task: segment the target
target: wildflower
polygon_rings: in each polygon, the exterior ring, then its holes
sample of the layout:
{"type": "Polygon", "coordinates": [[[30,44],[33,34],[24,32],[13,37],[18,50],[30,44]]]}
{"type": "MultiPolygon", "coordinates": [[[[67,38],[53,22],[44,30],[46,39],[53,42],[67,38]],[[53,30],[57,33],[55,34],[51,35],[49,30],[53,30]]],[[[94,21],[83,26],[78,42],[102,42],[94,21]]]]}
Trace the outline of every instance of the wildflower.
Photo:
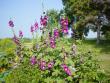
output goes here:
{"type": "Polygon", "coordinates": [[[43,18],[42,15],[40,19],[40,24],[44,27],[48,26],[47,25],[48,16],[47,18],[46,14],[43,18]]]}
{"type": "Polygon", "coordinates": [[[59,37],[59,33],[58,29],[55,29],[54,32],[54,37],[57,38],[59,37]]]}
{"type": "Polygon", "coordinates": [[[55,39],[52,37],[50,37],[50,46],[51,48],[55,48],[55,39]]]}
{"type": "Polygon", "coordinates": [[[70,76],[72,75],[71,71],[70,70],[66,64],[62,64],[61,66],[66,73],[70,76]]]}
{"type": "Polygon", "coordinates": [[[35,29],[36,31],[38,28],[38,23],[36,21],[34,25],[35,29]]]}
{"type": "Polygon", "coordinates": [[[66,27],[64,28],[62,28],[62,32],[65,34],[69,33],[68,32],[68,28],[66,27]]]}
{"type": "Polygon", "coordinates": [[[39,65],[41,70],[45,70],[46,68],[46,62],[45,61],[41,61],[39,65]]]}
{"type": "Polygon", "coordinates": [[[34,32],[34,28],[31,24],[31,32],[34,32]]]}
{"type": "Polygon", "coordinates": [[[12,27],[14,27],[13,21],[11,19],[9,22],[9,26],[12,27]]]}
{"type": "Polygon", "coordinates": [[[19,33],[19,37],[21,37],[22,39],[23,35],[23,33],[20,29],[19,33]]]}
{"type": "Polygon", "coordinates": [[[34,56],[32,56],[30,60],[32,65],[35,65],[37,61],[36,62],[36,57],[34,56]]]}
{"type": "Polygon", "coordinates": [[[55,62],[49,62],[48,64],[48,68],[51,69],[53,67],[54,63],[55,62]]]}
{"type": "Polygon", "coordinates": [[[65,34],[69,33],[68,32],[68,19],[66,18],[61,18],[60,23],[62,28],[62,32],[65,34]]]}

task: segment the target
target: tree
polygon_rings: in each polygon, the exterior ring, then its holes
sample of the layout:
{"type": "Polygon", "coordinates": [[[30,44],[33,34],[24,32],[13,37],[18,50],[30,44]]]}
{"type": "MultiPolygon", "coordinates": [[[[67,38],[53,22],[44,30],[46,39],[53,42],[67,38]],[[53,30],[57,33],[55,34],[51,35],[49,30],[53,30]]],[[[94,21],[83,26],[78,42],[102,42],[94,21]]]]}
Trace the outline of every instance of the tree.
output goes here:
{"type": "Polygon", "coordinates": [[[99,19],[102,17],[100,15],[102,14],[106,16],[107,16],[108,20],[110,17],[110,12],[107,10],[110,10],[110,4],[109,0],[62,0],[64,7],[64,9],[68,17],[71,19],[70,23],[74,23],[71,21],[75,21],[73,20],[75,15],[77,18],[77,23],[76,21],[77,27],[77,29],[84,28],[80,30],[83,30],[79,32],[79,33],[81,32],[82,34],[85,28],[85,26],[89,21],[89,23],[91,22],[95,24],[96,25],[97,33],[97,43],[99,43],[100,37],[100,32],[102,24],[99,22],[103,21],[99,19]],[[88,18],[91,17],[93,18],[88,18]]]}

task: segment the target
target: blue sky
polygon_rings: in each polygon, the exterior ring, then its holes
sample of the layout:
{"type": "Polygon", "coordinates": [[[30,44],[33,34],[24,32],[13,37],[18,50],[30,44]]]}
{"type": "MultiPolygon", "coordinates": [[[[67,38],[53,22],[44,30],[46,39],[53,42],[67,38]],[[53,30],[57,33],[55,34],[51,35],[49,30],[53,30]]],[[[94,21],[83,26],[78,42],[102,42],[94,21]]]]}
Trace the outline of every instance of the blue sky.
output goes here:
{"type": "Polygon", "coordinates": [[[30,28],[31,25],[34,24],[35,21],[38,21],[39,22],[40,17],[42,14],[42,1],[43,1],[44,5],[44,7],[45,11],[50,9],[54,9],[58,10],[63,9],[63,6],[61,0],[5,0],[0,0],[0,38],[11,37],[13,37],[13,35],[9,26],[8,27],[8,22],[10,19],[10,18],[14,21],[15,27],[14,26],[15,30],[16,34],[17,32],[17,35],[19,30],[23,30],[25,38],[26,37],[31,37],[30,28]]]}
{"type": "MultiPolygon", "coordinates": [[[[40,17],[42,14],[42,1],[43,1],[44,5],[44,9],[45,11],[50,9],[54,9],[59,10],[63,9],[62,0],[5,0],[0,0],[0,38],[11,37],[13,37],[13,35],[9,26],[8,27],[8,22],[10,19],[13,20],[15,26],[14,29],[17,34],[18,34],[19,30],[22,30],[24,33],[24,37],[32,37],[30,31],[30,27],[33,23],[34,24],[35,21],[38,21],[39,22],[40,17]]],[[[95,36],[94,33],[91,32],[88,37],[92,37],[91,38],[95,36]]]]}

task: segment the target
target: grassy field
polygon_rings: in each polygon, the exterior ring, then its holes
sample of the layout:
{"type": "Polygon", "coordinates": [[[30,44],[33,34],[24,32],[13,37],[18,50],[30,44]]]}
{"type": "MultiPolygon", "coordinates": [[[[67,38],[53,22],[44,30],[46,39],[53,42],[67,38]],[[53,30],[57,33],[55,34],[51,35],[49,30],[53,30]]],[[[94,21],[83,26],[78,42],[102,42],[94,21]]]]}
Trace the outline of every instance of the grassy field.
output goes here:
{"type": "Polygon", "coordinates": [[[90,50],[95,51],[95,53],[97,57],[95,58],[99,58],[98,59],[100,63],[101,68],[104,69],[107,74],[110,75],[110,41],[101,41],[99,45],[97,45],[95,40],[87,40],[82,42],[84,43],[80,46],[78,47],[80,48],[84,48],[84,50],[90,50]]]}

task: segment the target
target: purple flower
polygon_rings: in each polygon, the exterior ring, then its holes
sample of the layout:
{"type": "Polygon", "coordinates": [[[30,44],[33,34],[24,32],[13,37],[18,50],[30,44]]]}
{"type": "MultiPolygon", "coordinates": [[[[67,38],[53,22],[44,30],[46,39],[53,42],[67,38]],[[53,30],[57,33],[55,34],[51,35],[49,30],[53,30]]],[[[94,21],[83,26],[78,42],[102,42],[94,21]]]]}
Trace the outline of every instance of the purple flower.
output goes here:
{"type": "Polygon", "coordinates": [[[60,22],[61,26],[68,26],[68,19],[66,18],[61,18],[60,22]]]}
{"type": "Polygon", "coordinates": [[[37,63],[36,58],[35,56],[32,56],[30,60],[32,65],[35,65],[37,63]]]}
{"type": "Polygon", "coordinates": [[[11,19],[9,22],[9,26],[12,27],[14,27],[13,21],[11,19]]]}
{"type": "Polygon", "coordinates": [[[46,16],[42,17],[42,15],[40,19],[40,24],[44,27],[48,26],[47,25],[47,23],[48,17],[46,16]]]}
{"type": "Polygon", "coordinates": [[[19,37],[21,37],[22,39],[23,35],[23,33],[20,29],[19,33],[19,37]]]}
{"type": "Polygon", "coordinates": [[[72,75],[71,71],[70,70],[66,64],[62,64],[61,66],[66,73],[70,76],[72,75]]]}
{"type": "Polygon", "coordinates": [[[59,37],[59,33],[58,29],[55,29],[54,32],[54,37],[57,38],[59,37]]]}
{"type": "Polygon", "coordinates": [[[55,43],[55,39],[52,37],[50,37],[50,46],[51,48],[55,48],[56,47],[55,43]]]}
{"type": "Polygon", "coordinates": [[[38,23],[36,21],[34,25],[35,29],[36,31],[38,28],[38,23]]]}
{"type": "Polygon", "coordinates": [[[54,63],[55,62],[49,62],[48,64],[48,68],[51,69],[53,67],[54,63]]]}
{"type": "Polygon", "coordinates": [[[62,28],[62,32],[65,34],[69,33],[68,32],[68,19],[66,18],[61,18],[60,23],[62,28]]]}
{"type": "Polygon", "coordinates": [[[62,27],[62,32],[65,34],[69,33],[68,32],[68,27],[64,27],[63,29],[62,27]]]}
{"type": "Polygon", "coordinates": [[[46,62],[45,61],[41,61],[39,65],[41,70],[45,70],[46,68],[46,62]]]}
{"type": "Polygon", "coordinates": [[[31,32],[34,32],[34,28],[31,24],[31,32]]]}

